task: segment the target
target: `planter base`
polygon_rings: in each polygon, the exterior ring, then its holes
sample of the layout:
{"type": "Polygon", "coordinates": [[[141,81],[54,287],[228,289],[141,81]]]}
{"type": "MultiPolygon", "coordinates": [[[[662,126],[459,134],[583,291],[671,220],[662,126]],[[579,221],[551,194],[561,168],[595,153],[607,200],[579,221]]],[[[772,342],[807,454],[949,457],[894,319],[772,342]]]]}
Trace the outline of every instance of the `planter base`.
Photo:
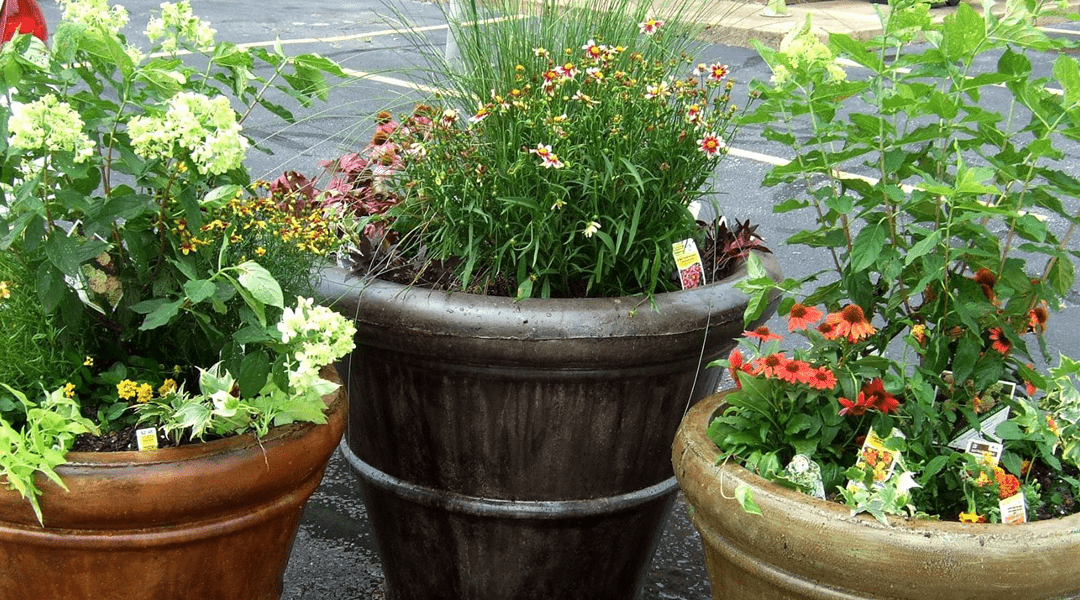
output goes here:
{"type": "Polygon", "coordinates": [[[396,524],[391,535],[375,530],[384,564],[394,566],[386,571],[388,597],[395,600],[439,598],[501,599],[602,598],[637,598],[640,593],[640,574],[650,562],[677,492],[675,477],[645,489],[613,497],[564,501],[514,501],[474,497],[412,484],[379,471],[356,457],[343,441],[340,449],[361,482],[371,521],[396,524]],[[450,554],[439,543],[451,538],[457,546],[450,554]],[[628,552],[627,548],[647,548],[648,552],[628,552]]]}

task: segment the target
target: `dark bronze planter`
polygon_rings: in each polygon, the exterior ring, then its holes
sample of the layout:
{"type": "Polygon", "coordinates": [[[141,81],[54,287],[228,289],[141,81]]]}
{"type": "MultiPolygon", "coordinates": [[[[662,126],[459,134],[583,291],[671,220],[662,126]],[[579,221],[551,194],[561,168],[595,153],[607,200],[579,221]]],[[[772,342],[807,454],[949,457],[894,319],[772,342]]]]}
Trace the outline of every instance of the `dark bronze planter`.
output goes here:
{"type": "Polygon", "coordinates": [[[46,600],[274,600],[282,595],[282,579],[306,500],[318,486],[329,458],[343,434],[347,409],[343,388],[324,398],[331,408],[327,425],[298,424],[274,428],[260,440],[249,434],[200,444],[142,452],[70,453],[68,463],[56,470],[70,491],[43,480],[41,502],[46,527],[39,525],[28,503],[17,493],[0,487],[0,598],[46,600]]]}
{"type": "Polygon", "coordinates": [[[1080,597],[1080,515],[1019,525],[892,520],[889,527],[866,515],[852,516],[845,506],[816,499],[765,480],[733,464],[717,464],[720,453],[704,432],[722,402],[721,394],[701,401],[687,414],[676,437],[672,455],[675,472],[692,508],[691,519],[701,533],[715,600],[857,600],[1055,600],[1080,597]],[[763,516],[745,513],[734,498],[735,488],[742,484],[748,485],[763,516]]]}
{"type": "MultiPolygon", "coordinates": [[[[413,289],[382,281],[353,279],[338,269],[325,274],[320,294],[357,322],[357,346],[344,369],[352,410],[342,450],[360,479],[385,568],[388,593],[394,600],[574,598],[630,599],[636,597],[677,489],[667,454],[685,408],[714,390],[720,374],[703,366],[729,350],[742,330],[746,297],[734,288],[735,278],[699,289],[656,296],[657,311],[641,298],[531,300],[515,303],[510,299],[413,289]]],[[[765,258],[778,277],[775,261],[765,258]]]]}

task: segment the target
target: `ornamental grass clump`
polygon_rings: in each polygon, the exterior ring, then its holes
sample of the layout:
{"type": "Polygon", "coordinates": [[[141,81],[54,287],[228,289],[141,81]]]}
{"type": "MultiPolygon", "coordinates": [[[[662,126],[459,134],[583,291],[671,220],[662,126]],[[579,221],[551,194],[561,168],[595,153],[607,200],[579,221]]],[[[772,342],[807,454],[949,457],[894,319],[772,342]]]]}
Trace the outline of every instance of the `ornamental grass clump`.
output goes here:
{"type": "Polygon", "coordinates": [[[531,9],[512,1],[495,6],[502,18],[484,20],[477,6],[466,6],[465,25],[451,24],[461,52],[460,61],[437,65],[434,84],[445,90],[398,123],[386,116],[364,158],[391,172],[373,178],[388,189],[393,204],[366,216],[360,225],[390,230],[397,251],[432,264],[450,265],[460,288],[482,293],[503,282],[517,298],[633,295],[678,289],[672,243],[704,236],[688,206],[702,198],[735,130],[731,80],[724,64],[699,64],[690,56],[690,27],[679,24],[677,17],[658,19],[648,13],[648,6],[617,0],[594,11],[546,2],[531,9]]]}
{"type": "Polygon", "coordinates": [[[35,37],[19,35],[0,49],[0,67],[6,86],[0,123],[0,321],[5,335],[0,385],[0,481],[24,494],[38,512],[36,473],[58,481],[55,471],[69,449],[91,448],[137,426],[157,428],[161,444],[195,441],[298,421],[325,422],[321,397],[335,386],[320,378],[317,370],[347,352],[352,342],[352,323],[327,310],[311,306],[311,268],[338,244],[325,209],[294,193],[252,181],[243,161],[252,143],[243,133],[244,118],[259,105],[291,122],[292,114],[281,103],[283,93],[304,105],[327,96],[326,75],[343,75],[334,63],[314,54],[291,57],[213,40],[214,29],[192,14],[190,3],[164,4],[145,32],[155,44],[149,54],[128,44],[121,32],[130,19],[125,9],[102,0],[63,0],[64,15],[47,47],[35,37]],[[187,65],[180,56],[197,54],[200,66],[187,65]]]}
{"type": "MultiPolygon", "coordinates": [[[[828,268],[780,286],[789,331],[804,341],[790,346],[774,332],[749,331],[726,362],[737,388],[708,432],[724,453],[762,476],[810,491],[790,465],[816,462],[827,496],[885,521],[885,515],[1016,523],[1077,512],[1078,476],[1076,361],[1062,355],[1048,372],[1034,364],[1051,362],[1044,339],[1055,309],[1074,285],[1075,231],[1080,181],[1061,167],[1063,141],[1080,139],[1080,64],[1066,53],[1057,56],[1051,77],[1035,75],[1024,52],[1064,48],[1033,25],[1042,5],[1012,2],[1002,16],[962,4],[940,24],[932,22],[925,2],[897,0],[882,15],[884,34],[865,43],[834,33],[825,45],[810,33],[809,23],[795,31],[778,50],[757,48],[773,70],[772,81],[755,83],[761,103],[743,122],[761,125],[766,138],[789,146],[793,161],[770,171],[766,185],[792,185],[797,195],[773,208],[777,212],[810,210],[817,223],[787,240],[810,248],[828,268]],[[840,57],[859,66],[841,68],[840,57]]],[[[749,313],[776,287],[760,273],[743,288],[757,297],[749,313]]]]}

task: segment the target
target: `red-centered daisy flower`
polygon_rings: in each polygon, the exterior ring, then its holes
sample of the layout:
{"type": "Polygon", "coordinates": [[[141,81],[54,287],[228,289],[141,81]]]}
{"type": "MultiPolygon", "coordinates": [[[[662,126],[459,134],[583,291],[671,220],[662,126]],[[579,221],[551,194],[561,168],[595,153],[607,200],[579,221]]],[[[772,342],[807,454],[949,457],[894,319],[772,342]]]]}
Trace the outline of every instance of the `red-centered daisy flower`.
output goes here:
{"type": "Polygon", "coordinates": [[[840,335],[835,325],[827,321],[818,326],[818,331],[828,340],[834,340],[841,336],[840,335]]]}
{"type": "Polygon", "coordinates": [[[893,396],[884,390],[883,381],[879,378],[875,378],[863,386],[859,394],[860,400],[865,394],[870,405],[884,413],[895,412],[899,406],[899,401],[893,396]]]}
{"type": "Polygon", "coordinates": [[[797,360],[789,360],[782,365],[777,373],[777,377],[782,380],[793,384],[798,383],[807,383],[808,379],[812,376],[813,370],[808,363],[797,360]]]}
{"type": "Polygon", "coordinates": [[[867,320],[861,307],[851,304],[846,306],[837,313],[830,313],[826,319],[826,323],[831,323],[835,328],[837,337],[845,337],[853,343],[871,335],[876,331],[867,320]]]}
{"type": "Polygon", "coordinates": [[[822,312],[815,307],[802,305],[801,303],[796,303],[791,308],[788,315],[789,323],[789,332],[808,328],[822,318],[822,312]]]}
{"type": "Polygon", "coordinates": [[[585,52],[586,56],[593,59],[598,59],[604,56],[606,52],[606,46],[598,44],[592,39],[589,39],[586,44],[581,47],[585,52]]]}
{"type": "Polygon", "coordinates": [[[700,150],[706,154],[710,158],[716,157],[726,150],[726,142],[714,133],[709,132],[697,141],[700,150]]]}
{"type": "Polygon", "coordinates": [[[779,376],[780,372],[788,361],[781,352],[760,358],[755,361],[756,365],[755,371],[760,374],[769,377],[779,376]]]}
{"type": "Polygon", "coordinates": [[[1029,327],[1032,332],[1043,333],[1046,331],[1046,325],[1049,315],[1047,306],[1045,302],[1044,302],[1030,311],[1029,316],[1029,327]]]}
{"type": "Polygon", "coordinates": [[[1005,335],[1002,329],[998,327],[990,328],[989,335],[993,349],[1003,355],[1006,355],[1011,349],[1012,343],[1005,335]]]}
{"type": "Polygon", "coordinates": [[[716,63],[709,66],[709,79],[716,81],[722,81],[727,75],[729,71],[727,65],[716,63]]]}
{"type": "Polygon", "coordinates": [[[773,340],[782,340],[782,336],[772,333],[767,326],[761,326],[751,331],[744,331],[744,336],[748,338],[755,339],[765,342],[773,340]]]}
{"type": "Polygon", "coordinates": [[[824,390],[831,390],[835,388],[837,382],[832,371],[824,367],[820,367],[812,371],[806,383],[813,389],[824,390]]]}
{"type": "Polygon", "coordinates": [[[647,35],[652,35],[663,25],[663,21],[655,19],[648,19],[638,24],[640,33],[647,35]]]}

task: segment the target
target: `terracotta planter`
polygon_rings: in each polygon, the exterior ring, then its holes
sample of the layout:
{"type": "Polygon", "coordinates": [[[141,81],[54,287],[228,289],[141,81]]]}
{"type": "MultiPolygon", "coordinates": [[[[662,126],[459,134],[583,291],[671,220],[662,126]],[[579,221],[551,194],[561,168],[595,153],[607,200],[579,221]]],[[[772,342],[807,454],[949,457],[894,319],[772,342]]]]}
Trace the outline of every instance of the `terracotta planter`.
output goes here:
{"type": "Polygon", "coordinates": [[[722,402],[722,394],[704,400],[688,412],[676,437],[672,453],[675,472],[692,508],[692,521],[701,533],[715,599],[864,599],[957,600],[1062,599],[1080,597],[1080,515],[1020,525],[978,524],[893,520],[888,528],[867,515],[851,516],[847,508],[778,486],[731,464],[716,465],[720,453],[704,432],[722,402]],[[764,516],[746,514],[734,499],[734,491],[739,484],[749,485],[764,516]]]}
{"type": "Polygon", "coordinates": [[[56,470],[70,491],[43,481],[41,501],[45,527],[39,525],[28,503],[15,492],[0,488],[0,598],[46,600],[269,600],[281,597],[282,579],[305,503],[319,484],[328,460],[342,435],[347,411],[343,387],[336,393],[323,398],[331,408],[326,425],[297,424],[275,428],[260,440],[249,434],[206,443],[144,452],[69,453],[69,463],[56,470]]]}
{"type": "Polygon", "coordinates": [[[741,331],[746,297],[733,287],[737,278],[695,290],[657,295],[657,312],[642,298],[535,300],[524,301],[408,288],[387,282],[352,279],[340,270],[327,273],[320,293],[344,314],[354,316],[359,333],[345,373],[352,410],[342,450],[359,478],[381,553],[389,596],[395,600],[573,598],[629,599],[636,596],[677,489],[667,456],[678,423],[688,406],[716,388],[719,373],[703,366],[728,351],[741,331]]]}

